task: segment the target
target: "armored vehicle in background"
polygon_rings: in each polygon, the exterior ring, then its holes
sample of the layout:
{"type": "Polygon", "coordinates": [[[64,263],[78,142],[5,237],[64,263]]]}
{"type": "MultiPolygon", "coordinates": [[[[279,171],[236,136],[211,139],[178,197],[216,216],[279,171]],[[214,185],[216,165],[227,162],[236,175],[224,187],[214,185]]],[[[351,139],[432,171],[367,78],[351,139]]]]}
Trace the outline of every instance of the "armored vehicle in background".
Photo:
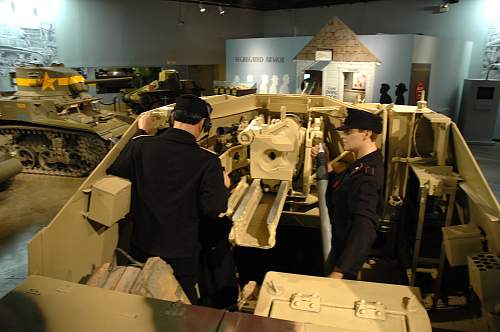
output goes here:
{"type": "Polygon", "coordinates": [[[176,97],[182,94],[192,94],[200,97],[202,90],[193,80],[181,80],[177,71],[175,70],[162,70],[159,74],[159,78],[142,87],[127,93],[123,94],[123,100],[127,105],[133,109],[134,113],[139,114],[145,111],[162,106],[170,104],[175,102],[176,97]]]}
{"type": "Polygon", "coordinates": [[[100,68],[95,74],[97,82],[96,86],[97,94],[112,93],[119,93],[123,89],[132,89],[137,86],[134,82],[137,76],[132,68],[100,68]],[[117,81],[116,78],[124,78],[117,81]]]}
{"type": "Polygon", "coordinates": [[[99,109],[99,99],[89,95],[86,83],[91,83],[73,69],[61,66],[43,67],[21,67],[16,69],[16,83],[19,89],[14,95],[0,98],[0,138],[7,142],[0,145],[1,150],[17,157],[22,163],[24,172],[68,176],[83,176],[89,173],[101,160],[115,141],[125,132],[132,120],[128,117],[105,112],[99,109]]]}

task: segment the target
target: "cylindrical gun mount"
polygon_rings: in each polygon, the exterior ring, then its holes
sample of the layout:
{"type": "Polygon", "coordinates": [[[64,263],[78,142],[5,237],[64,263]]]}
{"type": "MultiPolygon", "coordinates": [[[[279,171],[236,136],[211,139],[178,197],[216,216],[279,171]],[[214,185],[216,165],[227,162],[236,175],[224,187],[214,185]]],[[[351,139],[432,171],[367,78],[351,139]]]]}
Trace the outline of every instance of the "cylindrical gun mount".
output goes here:
{"type": "Polygon", "coordinates": [[[22,165],[20,161],[14,158],[13,158],[2,161],[0,161],[0,183],[1,183],[14,176],[22,171],[22,165]]]}
{"type": "Polygon", "coordinates": [[[322,247],[324,263],[324,274],[326,275],[331,272],[331,255],[332,233],[332,229],[328,212],[328,208],[326,204],[326,197],[325,197],[328,184],[328,168],[325,153],[321,143],[319,146],[319,153],[317,157],[317,184],[319,201],[320,219],[320,224],[322,243],[322,247]]]}
{"type": "Polygon", "coordinates": [[[234,126],[221,127],[217,127],[216,132],[216,133],[218,136],[222,136],[226,134],[233,133],[237,131],[238,127],[233,125],[234,126]]]}

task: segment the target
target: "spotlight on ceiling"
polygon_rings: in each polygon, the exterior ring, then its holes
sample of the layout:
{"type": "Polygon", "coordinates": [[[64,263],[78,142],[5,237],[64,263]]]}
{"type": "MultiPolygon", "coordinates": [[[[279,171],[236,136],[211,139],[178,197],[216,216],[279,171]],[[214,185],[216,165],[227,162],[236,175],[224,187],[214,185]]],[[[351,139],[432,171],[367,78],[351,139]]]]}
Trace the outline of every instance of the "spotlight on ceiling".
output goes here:
{"type": "Polygon", "coordinates": [[[221,15],[225,13],[225,11],[222,7],[221,5],[218,6],[219,14],[221,15]]]}
{"type": "Polygon", "coordinates": [[[440,4],[438,11],[440,13],[444,13],[449,11],[449,3],[445,3],[441,5],[440,4]]]}
{"type": "Polygon", "coordinates": [[[203,13],[206,12],[206,9],[201,2],[200,0],[199,7],[199,11],[203,13]]]}
{"type": "Polygon", "coordinates": [[[436,9],[435,13],[445,13],[449,11],[450,9],[450,5],[453,4],[459,3],[459,0],[444,0],[442,4],[438,7],[436,9]]]}

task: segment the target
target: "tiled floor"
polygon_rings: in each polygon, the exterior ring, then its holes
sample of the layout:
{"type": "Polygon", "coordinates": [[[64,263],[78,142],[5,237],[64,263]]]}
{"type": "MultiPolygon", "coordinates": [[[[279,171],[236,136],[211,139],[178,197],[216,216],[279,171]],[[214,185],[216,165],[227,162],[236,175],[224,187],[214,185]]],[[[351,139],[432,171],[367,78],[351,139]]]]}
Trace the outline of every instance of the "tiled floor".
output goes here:
{"type": "Polygon", "coordinates": [[[500,201],[500,143],[496,143],[495,145],[471,145],[470,147],[475,158],[478,162],[489,184],[496,196],[498,201],[500,201]]]}
{"type": "Polygon", "coordinates": [[[25,174],[18,174],[6,191],[0,191],[0,297],[2,297],[24,279],[27,273],[27,243],[40,229],[47,225],[67,200],[83,182],[84,178],[70,178],[25,174]]]}

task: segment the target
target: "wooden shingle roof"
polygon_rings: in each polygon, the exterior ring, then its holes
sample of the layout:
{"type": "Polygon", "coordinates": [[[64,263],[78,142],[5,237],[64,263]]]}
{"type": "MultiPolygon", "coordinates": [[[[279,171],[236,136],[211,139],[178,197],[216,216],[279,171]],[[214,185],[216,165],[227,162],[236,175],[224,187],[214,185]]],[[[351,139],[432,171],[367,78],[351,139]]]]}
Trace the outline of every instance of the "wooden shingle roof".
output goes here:
{"type": "Polygon", "coordinates": [[[355,33],[337,17],[334,17],[331,21],[326,24],[302,50],[295,56],[294,60],[310,60],[315,61],[316,50],[332,50],[332,61],[361,62],[381,62],[378,58],[360,41],[355,33]]]}

